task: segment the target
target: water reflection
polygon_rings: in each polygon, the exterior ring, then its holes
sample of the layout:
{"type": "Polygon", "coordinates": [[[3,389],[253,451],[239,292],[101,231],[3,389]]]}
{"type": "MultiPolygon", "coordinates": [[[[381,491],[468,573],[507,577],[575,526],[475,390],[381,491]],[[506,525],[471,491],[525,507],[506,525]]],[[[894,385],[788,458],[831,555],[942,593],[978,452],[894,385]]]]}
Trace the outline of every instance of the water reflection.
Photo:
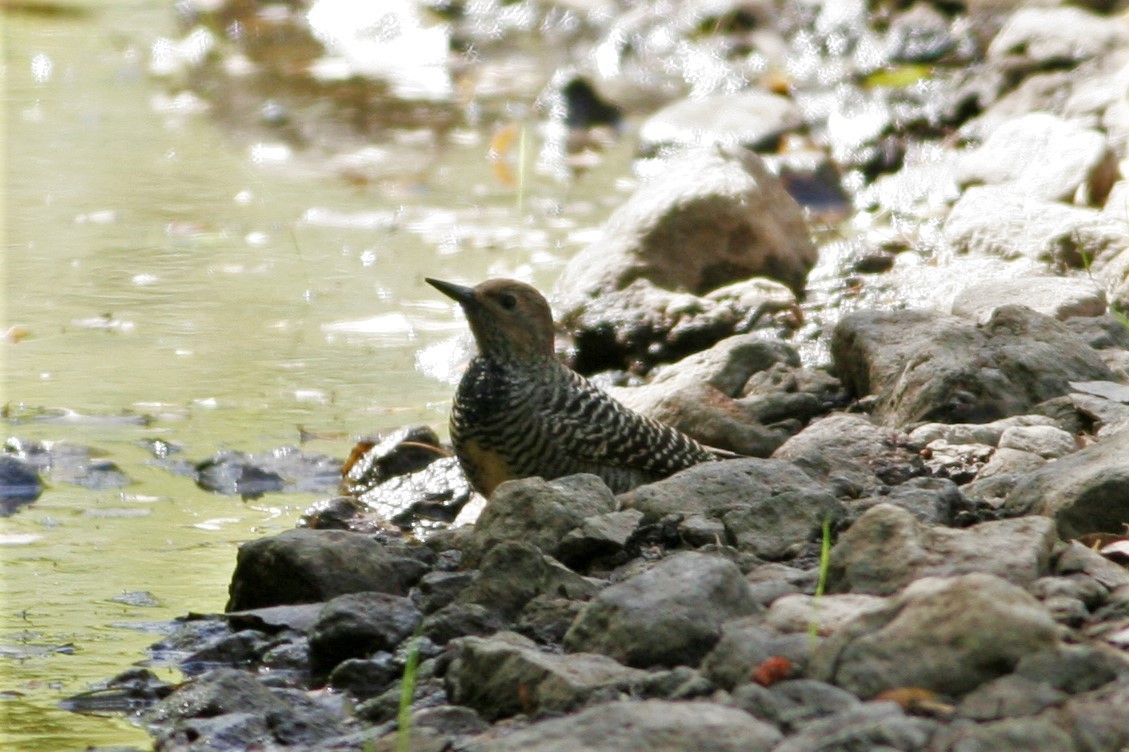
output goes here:
{"type": "MultiPolygon", "coordinates": [[[[8,127],[3,345],[5,433],[25,441],[62,441],[94,449],[121,469],[124,485],[88,487],[45,469],[49,484],[37,501],[0,522],[5,607],[0,626],[6,749],[47,750],[148,743],[146,735],[119,719],[76,716],[56,708],[58,699],[87,689],[143,658],[155,623],[193,611],[221,610],[239,541],[288,529],[321,493],[267,494],[255,502],[208,492],[162,466],[153,446],[174,446],[196,461],[224,450],[259,452],[301,442],[309,453],[344,458],[352,439],[421,421],[444,432],[451,387],[420,353],[446,352],[445,380],[461,366],[450,336],[464,327],[421,281],[426,274],[468,280],[507,274],[550,287],[557,268],[619,199],[538,178],[524,186],[530,198],[518,214],[514,188],[498,182],[486,157],[486,138],[470,129],[451,129],[438,108],[400,112],[407,126],[333,157],[282,137],[294,121],[286,105],[253,108],[254,134],[232,129],[244,116],[171,83],[215,43],[200,32],[178,42],[168,2],[78,4],[82,14],[14,13],[8,2],[6,12],[8,127]]],[[[610,172],[620,172],[629,153],[614,154],[610,172]]]]}

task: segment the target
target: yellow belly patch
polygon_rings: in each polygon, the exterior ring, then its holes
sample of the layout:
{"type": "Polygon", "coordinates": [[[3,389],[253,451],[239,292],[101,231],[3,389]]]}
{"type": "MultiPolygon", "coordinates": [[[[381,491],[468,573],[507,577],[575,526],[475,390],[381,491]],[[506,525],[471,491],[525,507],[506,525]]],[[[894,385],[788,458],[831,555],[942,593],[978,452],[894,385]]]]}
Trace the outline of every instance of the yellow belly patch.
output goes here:
{"type": "Polygon", "coordinates": [[[489,497],[500,483],[515,477],[511,472],[507,461],[498,451],[484,447],[476,441],[471,440],[463,443],[458,449],[458,454],[471,483],[484,496],[489,497]]]}

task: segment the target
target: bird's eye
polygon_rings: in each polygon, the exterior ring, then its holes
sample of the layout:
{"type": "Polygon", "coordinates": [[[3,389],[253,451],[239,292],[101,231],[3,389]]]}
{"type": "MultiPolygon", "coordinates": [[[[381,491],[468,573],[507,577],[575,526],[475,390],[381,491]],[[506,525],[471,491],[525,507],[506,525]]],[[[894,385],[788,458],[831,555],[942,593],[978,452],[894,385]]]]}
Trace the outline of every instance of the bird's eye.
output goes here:
{"type": "Polygon", "coordinates": [[[515,308],[517,304],[516,298],[512,294],[504,293],[499,298],[499,303],[504,309],[511,310],[515,308]]]}

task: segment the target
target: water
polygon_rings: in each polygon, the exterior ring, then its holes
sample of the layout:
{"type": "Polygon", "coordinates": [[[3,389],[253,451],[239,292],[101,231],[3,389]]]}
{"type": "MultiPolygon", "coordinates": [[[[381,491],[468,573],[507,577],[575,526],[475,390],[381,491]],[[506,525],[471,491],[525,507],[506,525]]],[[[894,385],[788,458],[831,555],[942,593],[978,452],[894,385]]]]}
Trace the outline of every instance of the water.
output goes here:
{"type": "Polygon", "coordinates": [[[253,502],[208,493],[155,465],[143,442],[158,437],[177,443],[195,461],[226,448],[253,452],[299,442],[299,426],[327,437],[304,444],[304,450],[345,457],[353,437],[421,421],[443,428],[452,385],[421,370],[419,352],[443,353],[443,344],[465,328],[454,307],[421,281],[426,275],[468,282],[505,274],[550,287],[561,266],[623,196],[611,187],[630,156],[622,146],[605,166],[568,185],[534,180],[523,210],[486,161],[489,133],[455,132],[424,169],[359,188],[300,156],[274,163],[275,145],[248,143],[183,105],[147,72],[154,40],[175,33],[171,5],[159,0],[87,1],[60,13],[8,12],[4,18],[4,223],[3,396],[16,418],[4,423],[5,436],[92,445],[120,466],[134,482],[122,489],[92,491],[55,481],[35,504],[0,522],[4,604],[0,618],[0,709],[5,714],[0,749],[64,751],[94,745],[149,746],[148,736],[122,719],[73,715],[55,703],[141,661],[157,625],[184,613],[221,611],[239,542],[287,529],[316,496],[270,495],[253,502]]]}

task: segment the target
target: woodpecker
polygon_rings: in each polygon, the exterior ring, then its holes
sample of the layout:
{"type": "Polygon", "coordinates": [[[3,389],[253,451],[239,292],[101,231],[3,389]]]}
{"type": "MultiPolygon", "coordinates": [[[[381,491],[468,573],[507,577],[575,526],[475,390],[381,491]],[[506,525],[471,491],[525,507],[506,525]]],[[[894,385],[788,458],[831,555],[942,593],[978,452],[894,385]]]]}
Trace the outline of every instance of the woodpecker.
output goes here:
{"type": "Polygon", "coordinates": [[[555,356],[553,322],[549,304],[537,289],[516,280],[492,279],[471,287],[428,278],[426,282],[457,302],[465,312],[478,349],[457,387],[450,418],[450,434],[460,465],[474,489],[487,497],[505,480],[535,476],[549,480],[575,473],[591,473],[601,477],[613,492],[618,494],[697,464],[733,455],[706,447],[672,427],[632,411],[560,362],[555,356]]]}

